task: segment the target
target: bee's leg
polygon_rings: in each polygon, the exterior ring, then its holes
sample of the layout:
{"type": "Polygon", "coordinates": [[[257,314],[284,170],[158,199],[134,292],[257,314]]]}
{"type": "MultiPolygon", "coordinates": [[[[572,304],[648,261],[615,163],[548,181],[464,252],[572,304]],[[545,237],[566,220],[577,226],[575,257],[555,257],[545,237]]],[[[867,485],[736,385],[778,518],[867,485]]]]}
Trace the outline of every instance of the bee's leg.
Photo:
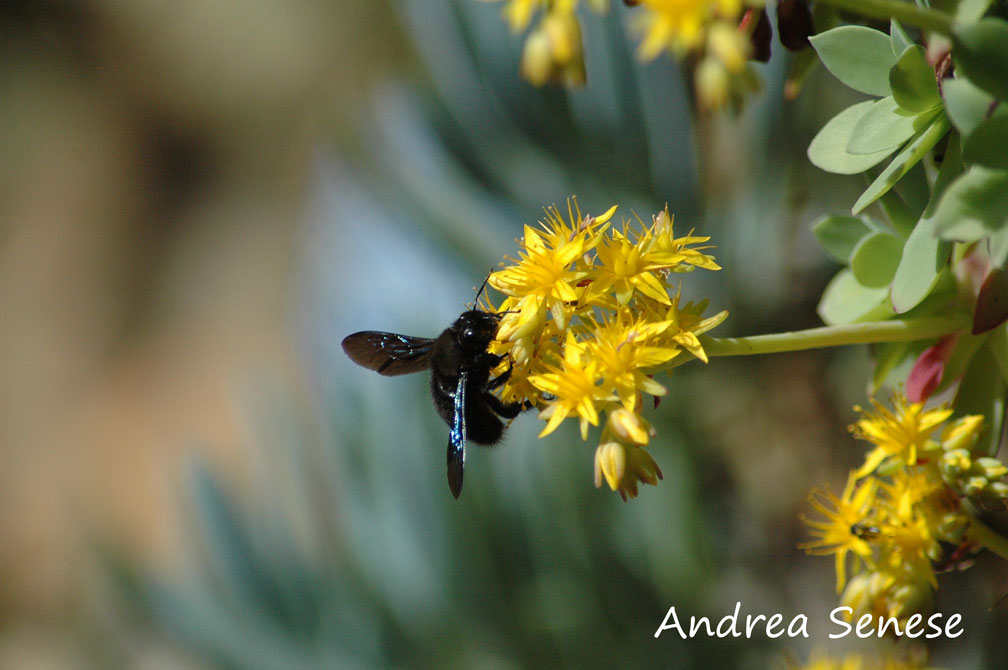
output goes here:
{"type": "Polygon", "coordinates": [[[525,406],[528,403],[515,402],[517,403],[506,404],[497,397],[492,394],[488,390],[482,396],[485,403],[499,416],[506,419],[513,419],[522,411],[529,408],[525,406]]]}
{"type": "MultiPolygon", "coordinates": [[[[532,402],[526,401],[507,404],[501,401],[498,397],[493,395],[491,391],[501,386],[509,380],[513,370],[511,358],[507,355],[508,365],[507,370],[497,377],[489,381],[485,388],[483,395],[483,399],[494,412],[503,418],[510,419],[514,418],[521,412],[533,408],[532,402]]],[[[497,360],[495,365],[505,358],[504,356],[496,356],[497,360]]]]}
{"type": "MultiPolygon", "coordinates": [[[[486,386],[486,390],[493,390],[500,387],[510,379],[512,372],[512,363],[509,355],[507,358],[508,362],[508,366],[507,370],[497,377],[489,381],[486,386]]],[[[505,357],[501,356],[495,356],[498,360],[492,365],[496,366],[505,357]]]]}

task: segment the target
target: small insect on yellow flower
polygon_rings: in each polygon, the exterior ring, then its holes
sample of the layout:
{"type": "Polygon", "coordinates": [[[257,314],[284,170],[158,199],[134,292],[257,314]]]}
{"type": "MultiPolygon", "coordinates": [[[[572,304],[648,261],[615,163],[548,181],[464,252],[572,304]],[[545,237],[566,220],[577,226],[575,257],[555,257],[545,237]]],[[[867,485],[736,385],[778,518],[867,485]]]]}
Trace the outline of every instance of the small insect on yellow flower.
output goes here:
{"type": "Polygon", "coordinates": [[[851,472],[842,494],[838,498],[828,487],[821,491],[814,489],[809,501],[813,508],[823,516],[825,520],[810,519],[802,515],[802,519],[812,530],[812,534],[819,539],[798,545],[812,555],[836,555],[837,594],[842,591],[846,580],[846,561],[848,552],[852,552],[864,560],[871,559],[872,551],[866,539],[879,532],[872,514],[876,499],[877,483],[871,479],[859,483],[855,472],[851,472]]]}
{"type": "Polygon", "coordinates": [[[926,581],[934,588],[938,588],[932,563],[942,558],[941,540],[951,539],[940,536],[941,529],[948,524],[951,514],[956,514],[957,504],[938,476],[935,468],[931,466],[926,469],[916,468],[901,468],[893,472],[887,481],[879,479],[878,510],[885,540],[880,546],[882,555],[880,562],[914,575],[915,581],[926,581]]]}
{"type": "MultiPolygon", "coordinates": [[[[980,416],[964,416],[942,428],[953,411],[947,408],[925,410],[921,403],[910,403],[902,396],[894,397],[892,412],[873,400],[874,412],[859,409],[863,417],[850,429],[855,436],[874,443],[861,468],[850,473],[847,487],[839,499],[827,491],[822,500],[811,499],[814,507],[827,518],[823,521],[807,521],[819,539],[802,546],[811,554],[836,553],[837,587],[842,590],[841,603],[854,609],[854,616],[867,613],[901,619],[930,610],[938,584],[936,573],[957,555],[948,553],[950,547],[969,548],[969,529],[977,523],[961,502],[966,492],[960,490],[962,476],[976,472],[969,448],[977,443],[977,433],[984,422],[980,416]],[[855,552],[864,568],[845,584],[847,552],[855,552]]],[[[993,468],[998,462],[988,458],[984,465],[991,466],[991,474],[1008,474],[1008,468],[993,468]]]]}

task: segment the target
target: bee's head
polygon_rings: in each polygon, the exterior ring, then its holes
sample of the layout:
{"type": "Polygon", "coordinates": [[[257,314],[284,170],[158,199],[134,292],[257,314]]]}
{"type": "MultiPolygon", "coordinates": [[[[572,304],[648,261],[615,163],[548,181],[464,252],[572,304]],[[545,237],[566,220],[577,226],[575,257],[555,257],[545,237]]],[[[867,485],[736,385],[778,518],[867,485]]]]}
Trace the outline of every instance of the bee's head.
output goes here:
{"type": "Polygon", "coordinates": [[[501,317],[497,314],[474,309],[463,313],[453,325],[456,338],[460,346],[471,351],[482,351],[486,349],[490,341],[494,339],[501,317]]]}

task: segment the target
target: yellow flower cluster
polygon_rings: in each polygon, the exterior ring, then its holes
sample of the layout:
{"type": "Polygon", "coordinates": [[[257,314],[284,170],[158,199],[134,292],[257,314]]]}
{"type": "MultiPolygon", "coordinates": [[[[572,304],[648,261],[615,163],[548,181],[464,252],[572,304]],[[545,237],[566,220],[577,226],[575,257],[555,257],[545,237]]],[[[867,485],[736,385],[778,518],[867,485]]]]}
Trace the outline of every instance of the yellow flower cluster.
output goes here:
{"type": "Polygon", "coordinates": [[[750,40],[752,25],[747,30],[738,26],[744,7],[743,0],[640,0],[641,12],[634,22],[643,36],[639,51],[641,60],[650,60],[666,51],[680,59],[690,53],[698,58],[694,72],[694,88],[699,106],[704,109],[720,109],[730,102],[741,103],[747,93],[759,88],[758,77],[746,67],[752,52],[750,40]]]}
{"type": "MultiPolygon", "coordinates": [[[[638,53],[642,60],[651,60],[665,51],[680,59],[691,53],[700,56],[695,72],[695,88],[701,107],[708,109],[720,108],[732,99],[737,99],[758,84],[754,75],[746,70],[746,62],[751,55],[750,34],[753,27],[739,28],[739,21],[745,4],[763,5],[742,0],[641,0],[626,4],[639,5],[633,22],[642,39],[638,53]]],[[[521,64],[521,75],[537,87],[551,81],[581,86],[586,78],[580,24],[576,14],[578,0],[507,0],[502,11],[513,32],[524,31],[538,14],[540,19],[526,37],[521,64]]],[[[587,5],[600,14],[608,9],[608,0],[588,0],[587,5]]]]}
{"type": "Polygon", "coordinates": [[[596,487],[604,480],[624,498],[637,496],[638,481],[655,485],[662,472],[644,448],[655,432],[641,414],[643,395],[662,396],[667,389],[652,376],[694,358],[707,361],[698,336],[725,320],[727,311],[703,319],[705,304],[681,304],[679,288],[671,282],[672,275],[697,269],[720,269],[702,245],[710,239],[691,235],[675,238],[672,219],[667,209],[652,217],[651,223],[623,221],[620,229],[609,225],[616,206],[599,216],[582,216],[576,202],[569,202],[566,219],[555,206],[547,209],[539,228],[526,225],[520,253],[487,279],[489,284],[507,297],[495,310],[503,314],[496,341],[490,344],[490,352],[505,355],[512,372],[500,395],[505,402],[522,402],[538,407],[547,423],[540,436],[551,433],[568,417],[579,419],[582,439],[587,439],[589,426],[597,426],[605,420],[595,461],[596,487]]]}
{"type": "MultiPolygon", "coordinates": [[[[638,24],[644,35],[640,48],[641,58],[651,59],[666,50],[677,56],[681,56],[704,45],[710,35],[711,30],[719,30],[725,27],[732,32],[743,7],[742,0],[641,0],[640,5],[644,12],[639,16],[638,24]]],[[[744,57],[739,59],[739,49],[733,49],[727,44],[716,44],[711,47],[716,51],[724,51],[728,63],[737,68],[741,67],[744,57]]]]}
{"type": "MultiPolygon", "coordinates": [[[[522,76],[537,87],[551,81],[562,83],[569,86],[579,86],[585,84],[585,71],[580,24],[576,15],[578,0],[506,0],[503,13],[512,31],[517,32],[525,30],[539,12],[538,24],[529,32],[524,44],[521,67],[522,76]]],[[[594,11],[603,12],[608,8],[608,0],[587,0],[594,11]]]]}
{"type": "Polygon", "coordinates": [[[951,408],[928,409],[897,395],[890,410],[873,401],[873,412],[857,408],[862,417],[851,428],[852,434],[873,444],[862,467],[852,471],[840,497],[827,489],[813,492],[809,503],[824,519],[804,519],[816,539],[801,546],[810,554],[835,554],[837,585],[842,604],[852,608],[855,617],[867,613],[904,620],[912,614],[930,610],[937,585],[934,566],[956,561],[955,555],[946,556],[942,542],[968,552],[973,548],[967,533],[974,520],[961,504],[962,496],[971,494],[961,483],[966,472],[976,498],[1004,499],[1008,489],[1000,480],[1008,471],[994,458],[973,458],[983,426],[983,416],[970,415],[951,421],[951,408]],[[854,554],[856,570],[851,580],[846,579],[847,555],[854,554]]]}

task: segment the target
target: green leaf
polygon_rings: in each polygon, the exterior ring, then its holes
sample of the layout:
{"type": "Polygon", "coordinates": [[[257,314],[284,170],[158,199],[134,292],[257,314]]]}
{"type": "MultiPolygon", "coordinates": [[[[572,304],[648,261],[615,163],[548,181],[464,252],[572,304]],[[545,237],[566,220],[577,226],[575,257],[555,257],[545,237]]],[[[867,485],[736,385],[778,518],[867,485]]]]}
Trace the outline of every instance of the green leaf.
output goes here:
{"type": "Polygon", "coordinates": [[[905,49],[889,73],[889,81],[893,96],[901,108],[914,112],[922,112],[927,111],[941,104],[941,98],[939,94],[934,70],[927,62],[923,47],[916,45],[910,45],[905,49]]]}
{"type": "MultiPolygon", "coordinates": [[[[932,186],[930,198],[922,216],[926,219],[932,219],[942,196],[948,188],[959,176],[963,174],[964,168],[962,159],[961,144],[959,135],[953,133],[950,138],[945,151],[941,166],[932,186]]],[[[933,234],[937,235],[937,231],[932,226],[933,234]]]]}
{"type": "Polygon", "coordinates": [[[896,56],[892,50],[892,43],[889,36],[883,32],[862,26],[841,26],[810,37],[810,41],[827,69],[844,84],[858,91],[879,97],[889,95],[889,71],[896,61],[896,56]]]}
{"type": "Polygon", "coordinates": [[[978,86],[1002,100],[1008,99],[1008,22],[998,18],[988,17],[973,23],[964,23],[956,24],[952,31],[953,49],[952,53],[956,71],[967,77],[978,86]]]}
{"type": "Polygon", "coordinates": [[[899,265],[892,280],[890,297],[894,308],[898,313],[905,313],[922,302],[929,294],[937,282],[941,272],[946,266],[951,250],[950,244],[939,240],[934,234],[933,221],[925,219],[920,221],[907,239],[903,249],[899,265]]]}
{"type": "Polygon", "coordinates": [[[862,238],[853,251],[850,261],[850,268],[859,284],[869,288],[887,287],[894,277],[901,258],[904,244],[903,239],[889,233],[881,232],[876,232],[862,238]]]}
{"type": "Polygon", "coordinates": [[[992,0],[959,0],[955,8],[955,16],[956,20],[964,23],[969,22],[974,22],[981,18],[992,3],[992,0]]]}
{"type": "Polygon", "coordinates": [[[915,43],[909,36],[896,19],[892,19],[890,25],[890,36],[893,55],[897,57],[904,52],[906,48],[915,43]]]}
{"type": "Polygon", "coordinates": [[[893,96],[887,96],[874,102],[856,124],[852,130],[850,139],[846,147],[847,152],[853,154],[871,154],[888,149],[894,150],[912,137],[920,129],[915,127],[916,116],[897,114],[899,107],[893,96]]]}
{"type": "Polygon", "coordinates": [[[988,251],[990,265],[997,267],[1008,267],[1008,227],[1005,227],[991,234],[988,241],[989,248],[988,251]]]}
{"type": "Polygon", "coordinates": [[[852,252],[859,241],[873,230],[859,218],[847,215],[827,215],[816,221],[812,226],[812,230],[816,238],[827,254],[839,262],[846,264],[849,260],[852,252]]]}
{"type": "Polygon", "coordinates": [[[895,150],[891,148],[868,154],[850,154],[846,148],[852,136],[853,129],[874,103],[870,100],[855,104],[836,115],[822,128],[809,145],[807,153],[809,160],[820,169],[837,174],[857,174],[881,162],[895,150]]]}
{"type": "Polygon", "coordinates": [[[963,141],[963,158],[966,163],[980,165],[985,167],[1005,170],[1008,169],[1008,114],[999,114],[980,123],[963,141]]]}
{"type": "Polygon", "coordinates": [[[980,88],[964,77],[945,80],[942,88],[946,111],[956,128],[965,136],[971,133],[988,115],[995,99],[992,95],[980,88]]]}
{"type": "Polygon", "coordinates": [[[951,184],[942,197],[934,214],[936,232],[943,239],[971,242],[979,240],[1004,227],[1008,222],[1008,172],[975,166],[962,175],[951,184]]]}
{"type": "Polygon", "coordinates": [[[904,246],[903,255],[892,283],[890,296],[894,309],[901,314],[913,309],[934,292],[935,286],[943,276],[948,277],[948,272],[943,275],[951,250],[951,245],[938,239],[933,215],[942,195],[948,187],[963,171],[958,136],[953,135],[946,150],[940,170],[935,180],[930,199],[920,220],[910,234],[904,246]]]}
{"type": "Polygon", "coordinates": [[[1004,382],[1008,384],[1008,326],[1003,326],[991,333],[989,343],[996,365],[1004,382]]]}
{"type": "Polygon", "coordinates": [[[930,196],[930,187],[924,167],[920,161],[895,183],[892,189],[882,195],[878,201],[892,225],[893,231],[905,239],[913,231],[927,206],[930,196]]]}
{"type": "Polygon", "coordinates": [[[833,325],[863,321],[882,320],[893,316],[893,312],[888,302],[888,290],[884,288],[869,288],[861,285],[855,278],[851,270],[844,268],[832,279],[824,291],[817,309],[819,315],[826,324],[833,325]]]}
{"type": "Polygon", "coordinates": [[[935,390],[935,394],[939,394],[954,385],[962,376],[978,351],[988,338],[986,334],[978,336],[967,333],[963,333],[958,336],[953,350],[946,360],[942,380],[935,390]]]}
{"type": "Polygon", "coordinates": [[[852,209],[853,213],[857,214],[885,193],[908,171],[943,137],[950,127],[947,117],[943,114],[939,114],[927,129],[923,131],[914,139],[910,141],[860,197],[852,209]]]}
{"type": "Polygon", "coordinates": [[[869,394],[874,395],[888,382],[890,378],[898,379],[896,385],[905,384],[910,362],[920,353],[921,343],[917,342],[894,342],[877,344],[872,346],[872,357],[874,364],[869,394]]]}
{"type": "Polygon", "coordinates": [[[914,214],[895,189],[891,189],[880,196],[878,203],[884,212],[890,223],[893,230],[905,239],[913,229],[919,219],[919,214],[914,214]]]}
{"type": "Polygon", "coordinates": [[[892,192],[898,193],[913,217],[913,221],[902,236],[906,237],[916,224],[917,220],[921,217],[930,199],[931,193],[931,186],[927,171],[922,160],[915,165],[903,175],[893,187],[892,192]]]}
{"type": "Polygon", "coordinates": [[[993,340],[985,342],[972,358],[962,377],[954,403],[957,417],[972,414],[984,414],[986,424],[984,433],[988,443],[981,448],[986,455],[992,455],[997,453],[1002,432],[1005,412],[1005,384],[1000,376],[992,373],[997,367],[996,355],[992,352],[993,340]]]}

